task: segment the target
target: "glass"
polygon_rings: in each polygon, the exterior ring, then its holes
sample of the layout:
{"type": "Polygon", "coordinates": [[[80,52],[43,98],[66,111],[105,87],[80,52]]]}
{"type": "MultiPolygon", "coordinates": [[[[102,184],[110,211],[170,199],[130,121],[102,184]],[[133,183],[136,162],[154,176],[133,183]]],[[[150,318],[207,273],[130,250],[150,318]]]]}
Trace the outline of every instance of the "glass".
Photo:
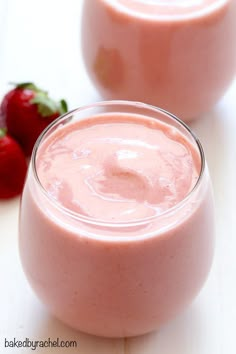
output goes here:
{"type": "Polygon", "coordinates": [[[204,283],[212,263],[214,239],[214,211],[211,184],[203,151],[199,141],[185,124],[177,118],[163,110],[142,103],[115,101],[107,101],[80,108],[66,114],[55,121],[41,134],[34,148],[22,197],[19,230],[19,243],[22,265],[29,282],[37,295],[56,317],[76,329],[100,336],[113,337],[133,336],[152,331],[174,317],[190,303],[199,291],[204,283]],[[37,173],[37,165],[38,151],[43,142],[50,137],[52,133],[74,122],[104,113],[132,113],[141,115],[148,119],[157,119],[179,130],[195,148],[201,162],[201,169],[197,182],[189,194],[176,205],[158,216],[153,216],[128,222],[106,222],[81,215],[63,207],[43,188],[37,173]]]}
{"type": "Polygon", "coordinates": [[[186,122],[197,117],[212,108],[223,95],[233,80],[236,70],[236,44],[235,40],[236,26],[236,0],[193,0],[189,1],[181,0],[174,1],[162,0],[151,1],[137,0],[84,0],[82,23],[82,49],[85,65],[92,81],[105,99],[121,99],[139,101],[161,107],[175,114],[186,122]]]}

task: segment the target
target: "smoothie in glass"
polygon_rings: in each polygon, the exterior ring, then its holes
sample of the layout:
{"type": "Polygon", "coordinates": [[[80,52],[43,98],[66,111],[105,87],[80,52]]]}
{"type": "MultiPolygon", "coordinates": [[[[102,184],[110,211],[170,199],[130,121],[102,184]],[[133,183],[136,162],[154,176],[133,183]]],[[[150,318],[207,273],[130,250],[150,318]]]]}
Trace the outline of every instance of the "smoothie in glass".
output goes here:
{"type": "Polygon", "coordinates": [[[48,128],[40,138],[34,151],[22,199],[20,219],[20,254],[26,275],[34,290],[55,316],[74,328],[91,334],[113,337],[134,336],[154,330],[175,316],[190,303],[202,287],[211,266],[213,251],[214,227],[213,206],[211,186],[202,148],[199,142],[182,122],[164,111],[142,104],[123,102],[102,102],[67,114],[48,128]]]}
{"type": "Polygon", "coordinates": [[[93,82],[104,97],[110,99],[124,99],[135,100],[153,104],[174,113],[186,121],[198,117],[204,112],[213,107],[226,91],[233,79],[236,71],[236,43],[235,39],[236,27],[236,0],[102,0],[84,0],[82,24],[82,49],[86,68],[93,82]]]}

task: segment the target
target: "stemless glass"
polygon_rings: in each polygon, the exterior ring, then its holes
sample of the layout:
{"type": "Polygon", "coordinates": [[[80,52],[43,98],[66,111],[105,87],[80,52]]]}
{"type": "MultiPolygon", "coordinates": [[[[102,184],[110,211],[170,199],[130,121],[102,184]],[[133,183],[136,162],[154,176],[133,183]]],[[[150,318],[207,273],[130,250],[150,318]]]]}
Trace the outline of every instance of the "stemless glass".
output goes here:
{"type": "Polygon", "coordinates": [[[140,101],[161,107],[175,114],[185,121],[196,118],[213,107],[226,91],[233,79],[236,71],[236,43],[235,39],[236,27],[236,0],[174,0],[84,0],[82,23],[82,49],[85,65],[92,81],[105,99],[120,99],[140,101]]]}
{"type": "Polygon", "coordinates": [[[202,287],[211,266],[214,246],[214,211],[211,184],[203,151],[199,141],[184,123],[174,116],[161,109],[140,103],[120,101],[107,101],[80,108],[66,114],[55,121],[41,134],[34,148],[22,197],[19,230],[19,243],[22,265],[29,282],[37,295],[56,317],[75,329],[101,336],[114,337],[133,336],[152,331],[174,317],[190,303],[202,287]],[[137,114],[148,120],[157,119],[180,131],[194,148],[201,164],[198,180],[188,195],[176,205],[159,215],[127,222],[108,222],[79,214],[60,205],[42,185],[37,172],[37,165],[39,149],[56,131],[74,122],[99,115],[104,113],[137,114]]]}

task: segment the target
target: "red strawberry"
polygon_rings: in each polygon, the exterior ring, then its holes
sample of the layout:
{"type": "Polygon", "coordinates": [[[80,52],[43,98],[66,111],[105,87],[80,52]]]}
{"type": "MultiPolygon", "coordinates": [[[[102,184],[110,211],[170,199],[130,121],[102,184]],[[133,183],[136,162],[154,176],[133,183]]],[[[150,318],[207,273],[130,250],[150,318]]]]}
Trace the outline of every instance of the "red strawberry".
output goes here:
{"type": "Polygon", "coordinates": [[[27,165],[25,157],[18,143],[12,138],[6,134],[6,130],[0,128],[0,199],[5,199],[13,197],[21,193],[23,188],[25,178],[27,170],[27,165]]]}
{"type": "Polygon", "coordinates": [[[14,89],[7,93],[3,99],[0,109],[0,115],[2,118],[3,123],[7,128],[9,134],[16,139],[21,146],[26,156],[31,154],[34,144],[41,132],[54,120],[59,116],[67,112],[67,105],[64,99],[59,102],[56,102],[49,97],[47,92],[40,89],[32,83],[23,83],[17,85],[14,89]]]}

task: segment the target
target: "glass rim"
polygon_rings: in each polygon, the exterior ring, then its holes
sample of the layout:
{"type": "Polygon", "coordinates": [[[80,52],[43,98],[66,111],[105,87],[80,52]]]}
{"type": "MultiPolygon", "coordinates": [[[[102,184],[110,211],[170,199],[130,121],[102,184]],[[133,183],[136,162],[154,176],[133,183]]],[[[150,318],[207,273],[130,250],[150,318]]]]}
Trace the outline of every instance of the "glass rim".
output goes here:
{"type": "MultiPolygon", "coordinates": [[[[140,102],[124,100],[110,100],[106,101],[99,101],[92,104],[84,105],[68,112],[60,116],[47,126],[37,139],[32,152],[31,161],[34,178],[41,191],[54,207],[68,216],[81,222],[98,226],[111,227],[127,227],[144,225],[151,221],[159,219],[177,210],[187,202],[200,185],[205,171],[206,164],[204,150],[198,138],[188,125],[175,115],[161,108],[148,104],[140,102]],[[84,215],[73,211],[63,206],[55,199],[54,199],[42,184],[38,175],[36,163],[38,150],[46,134],[56,125],[61,121],[62,121],[72,114],[83,111],[104,106],[118,106],[121,105],[129,107],[146,109],[153,112],[164,114],[172,120],[176,122],[187,131],[193,139],[198,150],[201,164],[199,174],[195,184],[184,198],[172,207],[157,215],[153,215],[148,217],[134,220],[117,222],[109,222],[101,219],[90,217],[84,215]]],[[[150,118],[147,114],[147,118],[150,118]]]]}
{"type": "MultiPolygon", "coordinates": [[[[171,20],[175,22],[183,21],[187,21],[191,19],[197,19],[208,16],[211,12],[220,10],[219,9],[227,4],[227,0],[216,0],[209,4],[203,8],[199,8],[185,12],[177,14],[172,15],[167,13],[160,14],[156,14],[152,12],[144,13],[129,6],[119,2],[118,0],[103,0],[106,6],[115,7],[124,13],[129,16],[135,17],[139,19],[145,19],[153,22],[157,21],[165,22],[171,20]]],[[[160,6],[160,4],[156,3],[147,3],[143,0],[144,6],[145,4],[147,8],[151,6],[160,6]]],[[[168,7],[168,3],[161,6],[168,7]]],[[[143,2],[140,0],[136,0],[136,2],[143,2]]]]}

